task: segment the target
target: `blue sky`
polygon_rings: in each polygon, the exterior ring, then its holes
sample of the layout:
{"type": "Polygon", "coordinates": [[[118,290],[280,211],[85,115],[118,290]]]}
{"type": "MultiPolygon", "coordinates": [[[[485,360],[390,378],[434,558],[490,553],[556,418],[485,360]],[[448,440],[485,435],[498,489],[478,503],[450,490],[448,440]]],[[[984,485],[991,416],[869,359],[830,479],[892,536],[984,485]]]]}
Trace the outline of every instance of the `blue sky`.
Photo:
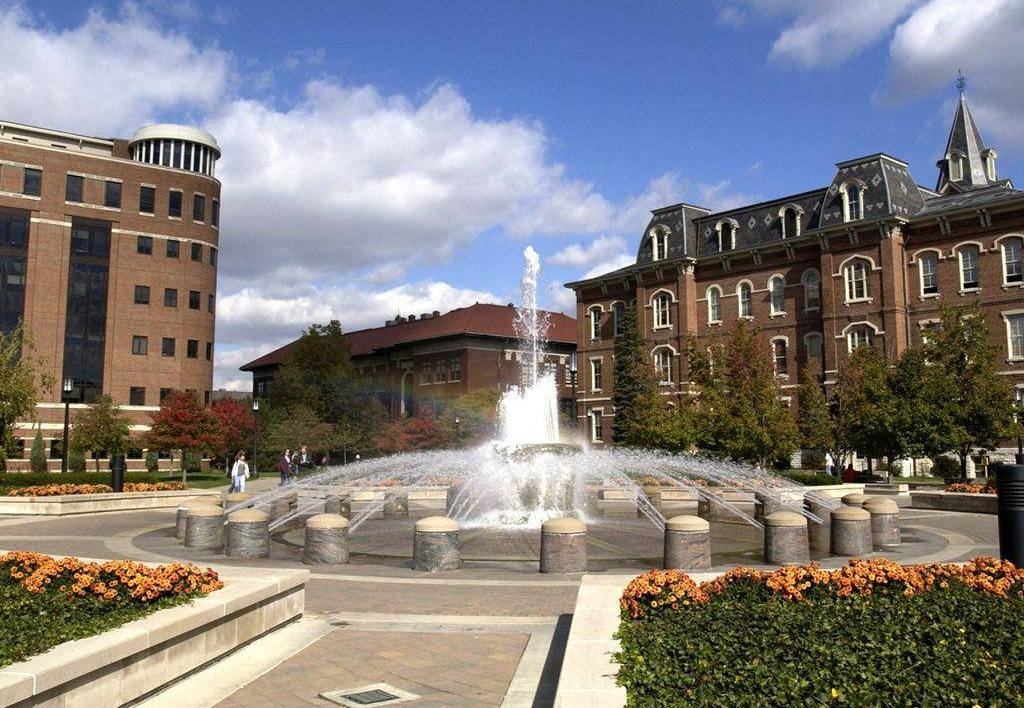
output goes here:
{"type": "Polygon", "coordinates": [[[522,248],[532,243],[543,256],[546,305],[572,312],[572,296],[559,283],[622,265],[633,254],[649,208],[684,200],[718,209],[813,188],[831,181],[834,162],[882,150],[906,160],[918,181],[932,187],[956,97],[953,82],[958,67],[968,76],[968,97],[986,142],[999,150],[998,172],[1022,182],[1024,90],[1018,78],[1024,68],[1024,0],[865,0],[857,2],[775,0],[532,2],[21,2],[0,2],[0,40],[9,59],[0,75],[0,117],[77,132],[125,136],[149,121],[188,122],[211,130],[225,150],[218,172],[223,184],[216,385],[245,386],[236,366],[295,336],[309,323],[338,317],[347,329],[380,325],[385,318],[489,300],[517,300],[522,248]]]}

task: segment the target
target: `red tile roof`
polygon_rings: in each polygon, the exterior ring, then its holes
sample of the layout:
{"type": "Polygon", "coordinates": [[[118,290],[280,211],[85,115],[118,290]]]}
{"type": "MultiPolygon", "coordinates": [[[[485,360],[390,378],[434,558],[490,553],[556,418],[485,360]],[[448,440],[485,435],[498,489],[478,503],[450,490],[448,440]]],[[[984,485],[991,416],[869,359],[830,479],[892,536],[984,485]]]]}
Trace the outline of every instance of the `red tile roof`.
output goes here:
{"type": "MultiPolygon", "coordinates": [[[[396,323],[392,325],[349,332],[345,336],[351,347],[352,356],[365,355],[385,349],[414,342],[464,335],[474,335],[507,338],[515,338],[514,322],[516,309],[510,305],[478,304],[456,309],[442,315],[396,323]]],[[[549,319],[548,340],[552,342],[572,344],[576,342],[577,324],[575,319],[561,313],[547,312],[549,319]]],[[[243,372],[262,367],[279,364],[284,360],[296,342],[291,342],[240,367],[243,372]]]]}

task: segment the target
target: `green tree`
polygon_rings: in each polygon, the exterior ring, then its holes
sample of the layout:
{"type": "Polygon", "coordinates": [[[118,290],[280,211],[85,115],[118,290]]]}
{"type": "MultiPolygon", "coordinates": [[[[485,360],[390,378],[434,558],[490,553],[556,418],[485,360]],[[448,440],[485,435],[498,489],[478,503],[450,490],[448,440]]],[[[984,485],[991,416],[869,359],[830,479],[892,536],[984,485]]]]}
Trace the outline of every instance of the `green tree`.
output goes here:
{"type": "Polygon", "coordinates": [[[157,451],[152,449],[147,451],[145,457],[145,463],[147,471],[151,473],[157,473],[159,470],[159,456],[157,451]]]}
{"type": "Polygon", "coordinates": [[[614,391],[612,401],[615,413],[612,425],[612,441],[620,445],[633,446],[637,444],[636,436],[642,431],[641,420],[644,416],[643,404],[650,404],[653,399],[652,392],[656,394],[658,386],[647,351],[648,345],[639,328],[635,304],[631,303],[624,308],[619,336],[615,338],[612,375],[614,391]]]}
{"type": "Polygon", "coordinates": [[[966,477],[967,456],[976,448],[994,449],[1000,439],[1011,434],[1014,424],[1013,390],[1011,384],[997,372],[1000,347],[990,342],[988,323],[976,301],[971,307],[943,306],[937,326],[930,330],[923,353],[928,363],[927,387],[937,409],[933,416],[944,423],[945,450],[956,452],[960,460],[961,478],[966,477]]]}
{"type": "Polygon", "coordinates": [[[6,471],[6,462],[14,447],[14,426],[19,418],[35,419],[35,406],[41,394],[52,390],[54,382],[52,375],[48,374],[46,360],[36,354],[33,338],[20,322],[9,334],[0,333],[0,471],[6,471]]]}
{"type": "Polygon", "coordinates": [[[96,454],[96,468],[99,472],[99,461],[100,453],[106,453],[111,457],[124,453],[128,448],[131,440],[130,419],[114,402],[110,396],[100,395],[94,403],[75,414],[71,438],[72,448],[83,452],[87,450],[96,454]]]}
{"type": "Polygon", "coordinates": [[[712,348],[714,354],[708,355],[691,346],[692,365],[690,377],[695,379],[700,391],[699,438],[707,448],[729,457],[754,461],[764,466],[769,461],[788,457],[795,448],[798,434],[791,412],[781,399],[774,372],[774,364],[768,342],[760,331],[741,320],[733,330],[720,354],[717,347],[712,348]]]}
{"type": "Polygon", "coordinates": [[[800,446],[805,449],[823,452],[832,450],[834,445],[834,424],[830,415],[828,403],[822,383],[820,366],[813,360],[804,368],[797,396],[799,417],[797,423],[800,446]]]}
{"type": "Polygon", "coordinates": [[[269,472],[277,469],[277,461],[286,449],[294,451],[299,449],[300,445],[305,444],[314,462],[318,462],[321,456],[339,448],[339,439],[337,427],[321,420],[311,406],[296,404],[284,409],[274,409],[261,419],[261,433],[259,447],[259,459],[260,469],[269,472]]]}
{"type": "Polygon", "coordinates": [[[905,456],[908,450],[907,437],[907,408],[895,392],[892,372],[884,355],[876,347],[864,346],[854,351],[844,364],[848,384],[846,405],[850,418],[847,434],[852,448],[872,459],[885,458],[890,467],[895,460],[905,456]]]}
{"type": "Polygon", "coordinates": [[[37,429],[30,451],[30,468],[32,472],[40,473],[48,471],[47,457],[41,431],[37,429]]]}
{"type": "Polygon", "coordinates": [[[86,461],[84,453],[80,450],[70,449],[68,456],[68,467],[70,471],[79,473],[85,471],[86,467],[86,461]]]}

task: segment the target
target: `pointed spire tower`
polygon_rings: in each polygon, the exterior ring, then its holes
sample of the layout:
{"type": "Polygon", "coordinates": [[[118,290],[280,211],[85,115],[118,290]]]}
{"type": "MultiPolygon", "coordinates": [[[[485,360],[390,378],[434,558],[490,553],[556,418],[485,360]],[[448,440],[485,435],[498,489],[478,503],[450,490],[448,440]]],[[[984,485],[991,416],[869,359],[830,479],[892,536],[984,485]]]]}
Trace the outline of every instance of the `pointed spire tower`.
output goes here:
{"type": "Polygon", "coordinates": [[[936,191],[941,194],[960,193],[994,185],[1002,182],[997,179],[995,168],[996,151],[991,148],[986,148],[968,106],[965,96],[966,81],[962,73],[958,73],[957,85],[959,96],[956,110],[948,139],[944,157],[938,161],[939,175],[936,191]]]}

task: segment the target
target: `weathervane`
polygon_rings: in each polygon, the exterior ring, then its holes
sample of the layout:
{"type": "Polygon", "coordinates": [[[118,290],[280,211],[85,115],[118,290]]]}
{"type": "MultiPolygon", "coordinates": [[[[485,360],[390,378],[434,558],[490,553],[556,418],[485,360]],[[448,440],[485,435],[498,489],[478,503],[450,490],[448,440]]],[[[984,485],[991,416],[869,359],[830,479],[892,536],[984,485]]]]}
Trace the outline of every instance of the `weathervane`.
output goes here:
{"type": "Polygon", "coordinates": [[[964,94],[966,86],[966,80],[961,70],[958,68],[958,74],[956,82],[956,86],[961,96],[964,94]]]}

